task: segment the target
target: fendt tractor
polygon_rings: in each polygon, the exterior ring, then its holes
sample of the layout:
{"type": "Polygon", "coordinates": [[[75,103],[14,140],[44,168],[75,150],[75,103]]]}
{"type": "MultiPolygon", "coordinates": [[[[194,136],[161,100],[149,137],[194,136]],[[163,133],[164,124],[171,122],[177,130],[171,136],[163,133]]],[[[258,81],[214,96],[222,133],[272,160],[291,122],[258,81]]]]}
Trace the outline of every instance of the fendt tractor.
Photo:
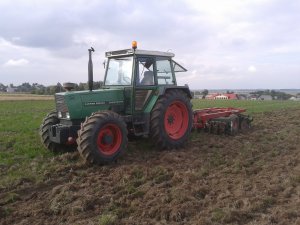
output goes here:
{"type": "Polygon", "coordinates": [[[65,92],[55,94],[56,109],[47,115],[40,128],[41,139],[45,147],[52,151],[63,151],[77,148],[82,157],[89,163],[104,164],[114,161],[126,148],[128,141],[128,136],[143,136],[150,137],[158,149],[170,149],[182,147],[186,142],[192,129],[203,129],[215,133],[235,134],[240,129],[246,129],[250,127],[251,118],[243,114],[244,109],[230,108],[210,108],[192,111],[191,100],[192,96],[188,86],[177,86],[175,73],[188,71],[174,60],[174,54],[169,52],[151,51],[137,49],[137,44],[134,40],[130,49],[106,52],[107,61],[103,86],[97,90],[93,90],[93,71],[92,56],[93,48],[89,49],[88,74],[88,90],[82,91],[72,91],[76,85],[69,83],[64,84],[65,92]]]}

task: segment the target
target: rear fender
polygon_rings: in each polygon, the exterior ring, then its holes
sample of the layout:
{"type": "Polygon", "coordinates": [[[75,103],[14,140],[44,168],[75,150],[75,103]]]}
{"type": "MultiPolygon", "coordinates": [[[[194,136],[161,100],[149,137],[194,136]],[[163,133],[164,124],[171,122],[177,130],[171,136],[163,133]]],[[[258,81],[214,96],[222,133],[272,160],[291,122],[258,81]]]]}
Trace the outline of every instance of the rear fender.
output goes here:
{"type": "Polygon", "coordinates": [[[166,92],[170,91],[171,90],[183,90],[191,100],[192,96],[191,94],[188,86],[172,86],[168,87],[164,86],[160,86],[155,92],[155,93],[152,97],[144,111],[146,113],[151,113],[152,110],[160,96],[164,96],[166,92]]]}
{"type": "Polygon", "coordinates": [[[189,88],[186,84],[186,86],[164,86],[159,88],[159,96],[165,95],[165,93],[171,90],[181,90],[185,92],[190,99],[192,99],[192,96],[189,88]]]}

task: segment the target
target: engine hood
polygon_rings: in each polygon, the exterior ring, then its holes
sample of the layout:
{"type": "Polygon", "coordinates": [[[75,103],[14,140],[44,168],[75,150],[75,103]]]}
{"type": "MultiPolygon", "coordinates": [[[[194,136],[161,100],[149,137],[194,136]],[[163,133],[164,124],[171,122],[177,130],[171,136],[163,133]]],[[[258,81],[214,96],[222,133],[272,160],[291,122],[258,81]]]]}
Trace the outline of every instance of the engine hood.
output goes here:
{"type": "Polygon", "coordinates": [[[56,108],[58,112],[62,112],[63,116],[68,111],[70,119],[83,119],[88,116],[89,116],[94,112],[105,110],[112,110],[118,112],[124,111],[124,89],[101,89],[99,90],[88,91],[68,92],[58,93],[55,95],[56,103],[56,108]]]}

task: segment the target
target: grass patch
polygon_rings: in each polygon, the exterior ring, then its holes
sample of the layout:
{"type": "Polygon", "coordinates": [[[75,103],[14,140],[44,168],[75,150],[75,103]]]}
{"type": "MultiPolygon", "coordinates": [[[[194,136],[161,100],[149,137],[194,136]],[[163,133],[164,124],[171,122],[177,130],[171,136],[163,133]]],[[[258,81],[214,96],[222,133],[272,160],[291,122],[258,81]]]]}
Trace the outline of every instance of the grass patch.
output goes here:
{"type": "Polygon", "coordinates": [[[172,178],[174,174],[173,173],[168,171],[166,168],[159,166],[158,166],[154,168],[151,173],[152,173],[153,183],[158,184],[168,181],[172,178]]]}
{"type": "Polygon", "coordinates": [[[18,200],[20,200],[20,198],[19,194],[13,192],[9,192],[9,194],[8,192],[4,198],[3,204],[13,203],[14,202],[18,200]]]}
{"type": "Polygon", "coordinates": [[[3,218],[9,216],[11,214],[12,214],[13,211],[12,208],[8,207],[1,207],[0,205],[0,218],[3,217],[3,218]]]}
{"type": "Polygon", "coordinates": [[[218,208],[217,208],[213,210],[211,219],[213,220],[211,221],[217,222],[221,222],[226,215],[226,213],[222,210],[224,209],[218,208]]]}
{"type": "Polygon", "coordinates": [[[261,101],[239,100],[211,100],[193,99],[192,101],[194,109],[198,109],[212,107],[232,107],[243,108],[247,109],[247,113],[251,113],[249,114],[255,113],[270,112],[276,110],[280,110],[289,108],[290,109],[300,108],[300,102],[294,101],[279,101],[275,100],[269,101],[261,101]]]}
{"type": "Polygon", "coordinates": [[[276,199],[274,197],[268,196],[264,198],[260,201],[256,202],[252,208],[252,212],[265,212],[266,210],[267,209],[271,207],[276,203],[276,199]]]}
{"type": "Polygon", "coordinates": [[[45,150],[41,143],[38,131],[42,120],[49,111],[54,108],[54,101],[0,101],[0,114],[2,115],[0,118],[0,163],[2,171],[3,171],[0,176],[0,188],[9,187],[24,180],[31,180],[35,181],[42,178],[41,164],[53,157],[53,154],[45,150]],[[31,164],[35,159],[39,159],[37,164],[31,164]]]}
{"type": "Polygon", "coordinates": [[[112,225],[116,224],[117,216],[113,214],[102,214],[99,219],[99,225],[112,225]]]}

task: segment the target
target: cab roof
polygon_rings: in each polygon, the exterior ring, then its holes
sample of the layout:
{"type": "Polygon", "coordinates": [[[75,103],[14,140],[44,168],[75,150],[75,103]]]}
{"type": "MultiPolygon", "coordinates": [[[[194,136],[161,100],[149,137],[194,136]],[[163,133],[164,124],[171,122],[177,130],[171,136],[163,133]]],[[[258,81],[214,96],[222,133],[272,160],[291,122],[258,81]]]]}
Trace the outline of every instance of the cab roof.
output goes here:
{"type": "Polygon", "coordinates": [[[108,58],[119,56],[126,56],[133,55],[135,52],[135,55],[143,55],[158,56],[171,57],[171,58],[175,56],[175,54],[170,52],[153,51],[145,50],[136,49],[135,51],[132,49],[123,49],[125,50],[110,51],[105,53],[105,56],[108,58]]]}

